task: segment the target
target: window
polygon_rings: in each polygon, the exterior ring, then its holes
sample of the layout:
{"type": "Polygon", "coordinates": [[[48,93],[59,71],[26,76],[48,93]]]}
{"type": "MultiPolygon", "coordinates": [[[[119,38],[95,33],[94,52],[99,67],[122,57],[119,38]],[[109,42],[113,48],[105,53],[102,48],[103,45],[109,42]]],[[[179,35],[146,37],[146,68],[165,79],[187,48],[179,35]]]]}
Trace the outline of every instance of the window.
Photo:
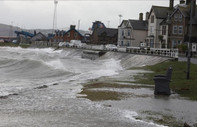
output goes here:
{"type": "Polygon", "coordinates": [[[183,26],[179,26],[178,29],[178,34],[182,34],[183,32],[183,26]]]}
{"type": "Polygon", "coordinates": [[[124,29],[122,32],[122,36],[124,36],[124,29]]]}
{"type": "Polygon", "coordinates": [[[177,21],[178,19],[178,14],[175,14],[174,16],[174,20],[177,21]]]}
{"type": "Polygon", "coordinates": [[[154,44],[153,46],[154,43],[154,40],[152,39],[150,39],[150,48],[153,48],[154,44]]]}
{"type": "Polygon", "coordinates": [[[180,40],[177,41],[178,45],[179,45],[183,42],[180,40]]]}
{"type": "Polygon", "coordinates": [[[154,16],[151,16],[151,23],[154,23],[154,16]]]}
{"type": "Polygon", "coordinates": [[[121,46],[123,46],[123,41],[121,41],[121,46]]]}
{"type": "Polygon", "coordinates": [[[173,27],[173,34],[177,34],[177,26],[175,24],[173,27]]]}
{"type": "Polygon", "coordinates": [[[176,40],[172,40],[172,48],[177,48],[177,41],[176,40]]]}
{"type": "Polygon", "coordinates": [[[77,33],[76,34],[75,32],[74,37],[77,38],[77,33]]]}
{"type": "Polygon", "coordinates": [[[182,14],[179,14],[179,21],[182,21],[182,14]]]}
{"type": "Polygon", "coordinates": [[[128,30],[128,36],[131,36],[131,32],[132,31],[128,30]]]}
{"type": "Polygon", "coordinates": [[[162,26],[162,35],[166,35],[166,26],[162,26]]]}
{"type": "Polygon", "coordinates": [[[152,26],[150,26],[150,32],[152,35],[154,31],[154,27],[152,26]]]}
{"type": "Polygon", "coordinates": [[[67,35],[67,37],[70,37],[70,31],[67,35]]]}

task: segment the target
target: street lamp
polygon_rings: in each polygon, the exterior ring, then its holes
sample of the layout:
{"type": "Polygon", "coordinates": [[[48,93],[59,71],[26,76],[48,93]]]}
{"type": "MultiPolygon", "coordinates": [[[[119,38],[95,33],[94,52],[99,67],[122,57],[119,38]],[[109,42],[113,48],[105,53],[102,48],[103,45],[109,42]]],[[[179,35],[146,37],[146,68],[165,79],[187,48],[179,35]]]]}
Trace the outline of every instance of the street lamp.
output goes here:
{"type": "Polygon", "coordinates": [[[117,15],[119,16],[119,26],[121,23],[121,19],[122,15],[121,14],[117,15]]]}
{"type": "Polygon", "coordinates": [[[188,48],[187,63],[187,77],[186,77],[188,81],[190,78],[190,63],[191,59],[190,61],[191,57],[191,41],[192,31],[192,27],[193,13],[193,7],[197,5],[194,5],[194,1],[192,1],[191,3],[190,10],[191,8],[190,15],[190,20],[189,33],[189,37],[188,48]]]}

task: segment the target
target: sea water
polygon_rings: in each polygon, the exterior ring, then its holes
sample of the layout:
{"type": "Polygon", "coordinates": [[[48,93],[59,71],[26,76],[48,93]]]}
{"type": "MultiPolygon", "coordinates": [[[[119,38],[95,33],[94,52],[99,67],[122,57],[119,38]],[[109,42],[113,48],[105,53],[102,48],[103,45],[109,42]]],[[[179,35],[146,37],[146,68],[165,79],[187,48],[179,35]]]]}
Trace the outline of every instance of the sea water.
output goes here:
{"type": "MultiPolygon", "coordinates": [[[[78,50],[55,50],[51,48],[39,49],[25,49],[17,47],[16,48],[2,47],[0,49],[0,122],[0,126],[7,127],[17,126],[18,127],[34,126],[39,127],[90,127],[146,127],[161,127],[164,125],[159,125],[149,121],[137,120],[138,113],[134,109],[130,108],[107,107],[98,102],[93,102],[84,98],[78,98],[79,94],[83,88],[83,84],[92,80],[107,76],[115,76],[126,70],[121,63],[121,60],[113,57],[109,57],[92,61],[88,59],[82,59],[81,56],[82,51],[78,50]]],[[[143,61],[141,64],[144,65],[143,61]]]]}

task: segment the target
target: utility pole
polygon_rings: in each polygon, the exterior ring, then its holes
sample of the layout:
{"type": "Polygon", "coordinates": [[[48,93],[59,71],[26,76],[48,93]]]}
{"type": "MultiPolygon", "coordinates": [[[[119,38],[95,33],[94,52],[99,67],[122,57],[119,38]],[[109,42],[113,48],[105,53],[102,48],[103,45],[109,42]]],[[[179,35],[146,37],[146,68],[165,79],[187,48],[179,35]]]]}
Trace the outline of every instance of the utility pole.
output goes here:
{"type": "Polygon", "coordinates": [[[78,30],[79,32],[80,24],[80,20],[78,20],[78,30]]]}
{"type": "Polygon", "coordinates": [[[110,20],[108,20],[108,29],[110,25],[110,20]]]}
{"type": "Polygon", "coordinates": [[[54,13],[53,22],[52,35],[54,33],[54,29],[56,29],[57,25],[57,13],[56,15],[57,11],[57,7],[58,1],[56,0],[54,0],[54,6],[55,4],[54,9],[54,13]]]}
{"type": "Polygon", "coordinates": [[[190,69],[191,55],[191,43],[192,31],[192,27],[193,13],[193,8],[191,7],[195,6],[193,0],[192,0],[190,8],[190,20],[189,33],[189,37],[188,48],[187,63],[187,77],[186,77],[188,81],[190,78],[190,69]]]}

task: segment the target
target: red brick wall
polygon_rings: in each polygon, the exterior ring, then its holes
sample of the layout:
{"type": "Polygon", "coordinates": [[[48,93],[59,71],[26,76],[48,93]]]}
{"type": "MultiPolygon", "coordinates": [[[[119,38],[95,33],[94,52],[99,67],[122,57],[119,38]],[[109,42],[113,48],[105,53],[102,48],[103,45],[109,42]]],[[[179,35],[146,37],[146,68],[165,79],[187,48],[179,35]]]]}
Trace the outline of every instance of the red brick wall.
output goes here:
{"type": "Polygon", "coordinates": [[[80,34],[73,29],[74,30],[71,30],[64,35],[63,40],[67,42],[70,42],[70,40],[82,40],[83,38],[84,37],[80,36],[80,34]]]}

